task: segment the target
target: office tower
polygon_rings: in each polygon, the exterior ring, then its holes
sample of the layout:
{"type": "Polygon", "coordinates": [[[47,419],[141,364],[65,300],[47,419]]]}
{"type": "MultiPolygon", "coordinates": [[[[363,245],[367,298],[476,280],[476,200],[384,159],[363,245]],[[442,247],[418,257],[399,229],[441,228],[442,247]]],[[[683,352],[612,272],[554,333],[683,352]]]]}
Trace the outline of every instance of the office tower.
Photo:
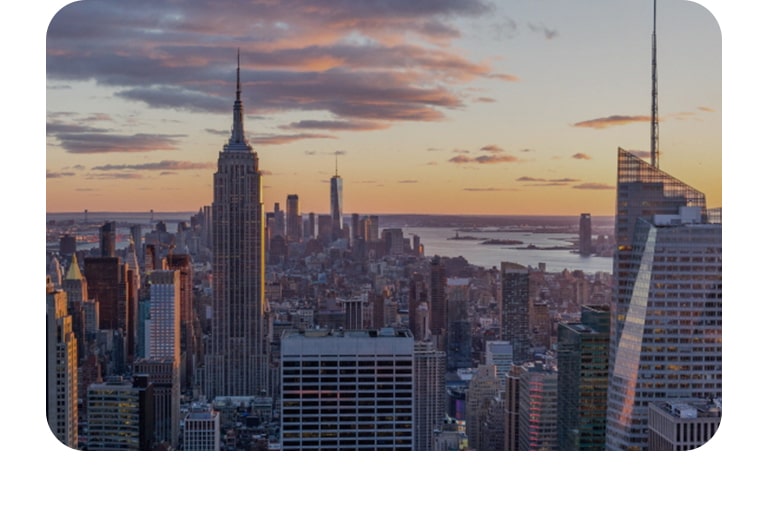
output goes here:
{"type": "Polygon", "coordinates": [[[333,238],[332,217],[329,215],[320,215],[317,217],[318,223],[318,228],[317,235],[320,240],[327,244],[331,242],[333,238]]]}
{"type": "Polygon", "coordinates": [[[85,275],[88,285],[88,296],[98,302],[99,329],[112,331],[112,339],[109,375],[127,371],[129,353],[132,354],[133,349],[128,349],[127,339],[129,326],[129,306],[133,303],[129,299],[130,295],[128,266],[119,257],[86,257],[84,261],[85,275]]]}
{"type": "Polygon", "coordinates": [[[350,237],[352,245],[356,243],[362,238],[360,234],[360,217],[358,213],[353,213],[351,216],[351,226],[350,224],[351,232],[350,237]]]}
{"type": "Polygon", "coordinates": [[[580,217],[579,228],[579,252],[581,256],[590,256],[592,252],[592,246],[591,241],[592,237],[591,226],[591,214],[587,213],[582,213],[580,217]]]}
{"type": "Polygon", "coordinates": [[[697,399],[678,399],[674,401],[654,402],[649,402],[649,435],[648,450],[655,451],[684,451],[696,449],[709,441],[717,430],[721,422],[722,406],[720,399],[705,400],[697,399]]]}
{"type": "Polygon", "coordinates": [[[100,228],[99,238],[100,240],[100,257],[115,257],[116,253],[116,223],[112,221],[110,222],[105,222],[100,228]]]}
{"type": "Polygon", "coordinates": [[[402,255],[404,252],[404,239],[402,229],[398,228],[391,228],[382,230],[381,237],[385,244],[385,250],[387,255],[402,255]]]}
{"type": "Polygon", "coordinates": [[[613,315],[611,326],[606,442],[606,450],[648,449],[648,403],[676,398],[718,398],[722,396],[722,232],[720,223],[709,223],[703,194],[626,151],[619,149],[614,268],[613,315]]]}
{"type": "Polygon", "coordinates": [[[219,396],[254,396],[267,389],[267,338],[263,328],[265,272],[263,210],[261,180],[257,154],[245,138],[241,95],[239,57],[238,53],[236,97],[233,108],[233,124],[230,139],[219,154],[217,171],[214,175],[214,199],[212,207],[213,249],[213,301],[212,332],[205,358],[205,393],[209,399],[219,396]]]}
{"type": "Polygon", "coordinates": [[[419,236],[415,234],[413,236],[413,242],[412,251],[414,255],[420,257],[424,255],[423,247],[421,244],[420,236],[419,236]]]}
{"type": "Polygon", "coordinates": [[[447,367],[448,371],[455,371],[460,368],[468,368],[472,366],[472,345],[471,324],[469,320],[469,278],[448,278],[446,282],[446,316],[448,327],[448,331],[446,343],[447,367]]]}
{"type": "Polygon", "coordinates": [[[501,262],[501,319],[501,339],[513,344],[514,364],[521,364],[528,360],[530,353],[529,306],[529,273],[527,268],[519,264],[508,262],[501,262]]]}
{"type": "Polygon", "coordinates": [[[513,362],[513,348],[512,344],[506,341],[486,341],[485,346],[485,351],[484,364],[495,366],[497,375],[500,381],[503,381],[510,369],[513,362]]]}
{"type": "Polygon", "coordinates": [[[426,334],[426,329],[423,325],[423,322],[419,315],[421,305],[427,303],[429,295],[428,287],[422,273],[413,273],[409,282],[408,315],[409,329],[418,341],[426,334]]]}
{"type": "Polygon", "coordinates": [[[148,274],[149,292],[149,319],[145,324],[146,340],[145,345],[146,357],[137,360],[134,365],[136,373],[147,375],[154,388],[155,438],[157,442],[166,442],[172,447],[177,446],[179,433],[180,401],[181,295],[180,271],[175,270],[156,270],[148,274]]]}
{"type": "MultiPolygon", "coordinates": [[[[430,287],[429,292],[430,314],[430,328],[433,335],[438,336],[443,336],[446,334],[447,324],[446,301],[446,287],[447,283],[445,266],[441,261],[440,256],[434,256],[430,262],[430,287]]],[[[438,347],[445,352],[445,340],[442,338],[442,346],[438,347]]]]}
{"type": "Polygon", "coordinates": [[[219,451],[221,447],[220,414],[209,405],[193,405],[185,416],[183,422],[183,451],[219,451]]]}
{"type": "Polygon", "coordinates": [[[153,445],[154,413],[153,387],[146,375],[135,375],[132,382],[119,376],[107,378],[104,382],[91,384],[88,388],[87,401],[88,438],[86,449],[90,451],[126,451],[151,450],[153,445]]]}
{"type": "Polygon", "coordinates": [[[60,237],[59,246],[59,253],[62,258],[67,258],[75,255],[77,247],[76,237],[65,233],[64,235],[60,237]]]}
{"type": "Polygon", "coordinates": [[[346,299],[342,301],[342,306],[345,314],[344,329],[351,330],[361,330],[366,329],[364,314],[364,311],[366,304],[362,297],[357,297],[350,299],[346,299]]]}
{"type": "Polygon", "coordinates": [[[608,355],[610,328],[610,306],[582,306],[580,322],[563,322],[558,325],[557,337],[558,395],[558,448],[564,451],[605,450],[605,433],[608,378],[608,355]]]}
{"type": "Polygon", "coordinates": [[[280,209],[279,203],[276,202],[274,205],[274,210],[271,214],[271,219],[269,229],[269,238],[271,239],[279,236],[281,237],[285,237],[286,231],[286,227],[285,212],[280,209]]]}
{"type": "Polygon", "coordinates": [[[434,432],[439,430],[446,415],[445,376],[445,352],[437,350],[433,342],[414,342],[414,435],[414,451],[434,451],[434,432]]]}
{"type": "Polygon", "coordinates": [[[298,242],[302,239],[301,223],[301,217],[299,205],[299,197],[295,194],[287,195],[286,206],[286,237],[289,241],[298,242]]]}
{"type": "Polygon", "coordinates": [[[376,331],[288,331],[282,336],[280,356],[282,385],[280,404],[281,420],[281,444],[283,450],[413,450],[414,443],[414,338],[407,330],[399,331],[390,328],[376,331]]]}
{"type": "Polygon", "coordinates": [[[332,227],[331,234],[332,241],[342,237],[343,229],[344,225],[342,204],[343,192],[342,178],[338,174],[338,168],[335,174],[331,179],[330,184],[330,204],[331,226],[332,227]]]}
{"type": "Polygon", "coordinates": [[[60,289],[62,286],[63,277],[64,277],[61,264],[57,256],[51,254],[51,256],[46,273],[48,278],[49,277],[55,288],[60,289]]]}
{"type": "Polygon", "coordinates": [[[308,216],[307,224],[304,230],[304,237],[310,239],[315,238],[316,222],[316,216],[314,212],[310,212],[308,216]]]}
{"type": "Polygon", "coordinates": [[[180,276],[179,282],[181,342],[181,387],[184,391],[193,387],[196,368],[202,363],[203,352],[199,326],[194,308],[194,269],[191,256],[186,254],[170,254],[167,258],[167,269],[178,271],[180,276]]]}
{"type": "Polygon", "coordinates": [[[50,429],[60,442],[73,449],[78,448],[78,350],[76,338],[72,330],[72,318],[67,311],[67,293],[61,290],[55,290],[49,281],[47,288],[46,308],[46,415],[50,429]]]}
{"type": "Polygon", "coordinates": [[[484,433],[487,429],[485,423],[491,411],[497,404],[496,400],[500,396],[502,384],[497,377],[495,365],[480,365],[468,384],[466,395],[466,429],[469,445],[471,449],[479,450],[483,449],[483,442],[486,438],[484,433]]]}
{"type": "Polygon", "coordinates": [[[517,393],[515,406],[510,406],[510,413],[516,415],[513,420],[507,419],[505,423],[515,422],[517,426],[509,432],[517,435],[517,440],[511,450],[520,451],[557,450],[557,393],[558,373],[556,369],[541,362],[529,363],[519,365],[513,365],[508,375],[508,381],[518,384],[511,388],[517,393]]]}

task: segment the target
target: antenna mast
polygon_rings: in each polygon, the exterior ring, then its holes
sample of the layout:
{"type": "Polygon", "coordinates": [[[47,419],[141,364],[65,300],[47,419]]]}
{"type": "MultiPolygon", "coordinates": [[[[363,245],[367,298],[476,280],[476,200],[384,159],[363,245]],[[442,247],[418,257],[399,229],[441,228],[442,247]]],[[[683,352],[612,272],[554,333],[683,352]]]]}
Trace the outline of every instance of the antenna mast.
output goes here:
{"type": "Polygon", "coordinates": [[[651,165],[659,169],[659,136],[658,113],[658,97],[657,74],[656,45],[656,0],[654,0],[653,7],[653,21],[652,44],[652,105],[651,128],[651,165]]]}

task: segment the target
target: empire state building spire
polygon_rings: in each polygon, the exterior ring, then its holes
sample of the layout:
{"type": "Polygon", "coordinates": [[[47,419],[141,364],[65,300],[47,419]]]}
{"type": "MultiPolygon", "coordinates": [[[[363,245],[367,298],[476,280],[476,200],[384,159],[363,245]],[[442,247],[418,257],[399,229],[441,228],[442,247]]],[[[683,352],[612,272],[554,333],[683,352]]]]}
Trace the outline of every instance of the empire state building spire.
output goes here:
{"type": "Polygon", "coordinates": [[[233,122],[231,134],[228,145],[225,146],[225,150],[237,150],[250,149],[250,147],[245,139],[243,116],[243,108],[241,100],[240,65],[240,53],[238,48],[237,59],[237,70],[236,93],[236,98],[233,107],[233,122]]]}

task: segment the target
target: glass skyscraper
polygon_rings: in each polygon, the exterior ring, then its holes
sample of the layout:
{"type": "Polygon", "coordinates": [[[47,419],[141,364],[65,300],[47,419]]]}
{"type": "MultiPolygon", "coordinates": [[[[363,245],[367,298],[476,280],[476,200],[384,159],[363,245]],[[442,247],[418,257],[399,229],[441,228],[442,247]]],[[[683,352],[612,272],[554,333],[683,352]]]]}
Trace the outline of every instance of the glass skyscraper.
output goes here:
{"type": "Polygon", "coordinates": [[[703,194],[626,151],[619,149],[615,232],[617,247],[614,257],[614,282],[609,363],[609,379],[606,430],[606,450],[647,450],[649,403],[676,398],[720,398],[722,394],[722,245],[721,224],[707,210],[703,194]]]}

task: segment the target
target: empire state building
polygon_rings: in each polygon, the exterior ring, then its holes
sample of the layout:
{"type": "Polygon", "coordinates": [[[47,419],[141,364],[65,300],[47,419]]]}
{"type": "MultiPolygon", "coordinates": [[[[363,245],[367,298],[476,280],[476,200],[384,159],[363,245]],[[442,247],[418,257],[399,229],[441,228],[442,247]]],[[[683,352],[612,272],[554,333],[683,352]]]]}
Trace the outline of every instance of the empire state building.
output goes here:
{"type": "Polygon", "coordinates": [[[265,275],[262,187],[258,156],[245,138],[241,97],[239,51],[238,53],[236,96],[233,108],[233,122],[230,139],[219,154],[217,171],[214,175],[214,199],[212,205],[213,302],[212,335],[206,347],[205,364],[205,394],[210,399],[219,396],[256,396],[266,391],[268,374],[267,345],[264,317],[265,313],[264,281],[265,275]]]}

